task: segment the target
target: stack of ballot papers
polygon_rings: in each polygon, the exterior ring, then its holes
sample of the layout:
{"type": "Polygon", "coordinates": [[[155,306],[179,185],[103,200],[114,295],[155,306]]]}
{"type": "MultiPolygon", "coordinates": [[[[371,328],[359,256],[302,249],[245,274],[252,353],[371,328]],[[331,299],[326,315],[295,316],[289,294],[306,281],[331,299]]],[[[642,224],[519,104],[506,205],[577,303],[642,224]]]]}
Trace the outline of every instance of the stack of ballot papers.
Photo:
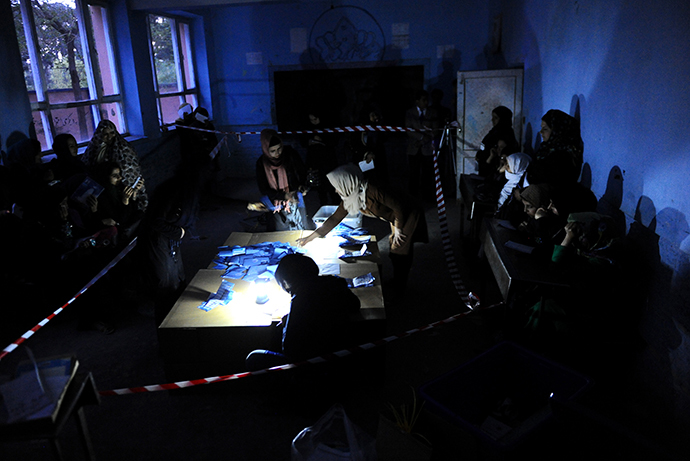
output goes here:
{"type": "Polygon", "coordinates": [[[301,252],[298,248],[284,242],[265,242],[249,246],[219,247],[218,256],[214,259],[215,269],[224,270],[223,278],[252,282],[260,278],[273,279],[280,260],[286,255],[301,252]]]}

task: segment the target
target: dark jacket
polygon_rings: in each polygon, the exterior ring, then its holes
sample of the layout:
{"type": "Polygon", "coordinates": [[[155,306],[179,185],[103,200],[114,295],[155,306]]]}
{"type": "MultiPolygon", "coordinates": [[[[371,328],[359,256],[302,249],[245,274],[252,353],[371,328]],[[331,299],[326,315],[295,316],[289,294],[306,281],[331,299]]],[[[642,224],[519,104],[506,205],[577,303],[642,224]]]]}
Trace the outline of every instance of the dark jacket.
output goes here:
{"type": "Polygon", "coordinates": [[[334,276],[318,276],[293,294],[291,306],[283,332],[282,348],[284,354],[293,361],[306,360],[310,358],[339,350],[350,345],[348,340],[350,336],[350,325],[353,316],[358,313],[360,306],[359,298],[348,288],[345,280],[334,276]]]}

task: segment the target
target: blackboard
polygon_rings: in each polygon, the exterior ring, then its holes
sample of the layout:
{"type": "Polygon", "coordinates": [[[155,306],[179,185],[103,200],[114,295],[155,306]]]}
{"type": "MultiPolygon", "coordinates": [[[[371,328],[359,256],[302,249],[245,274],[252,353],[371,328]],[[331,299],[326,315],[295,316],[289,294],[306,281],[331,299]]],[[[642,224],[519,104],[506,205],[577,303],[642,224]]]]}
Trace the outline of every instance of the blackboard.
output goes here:
{"type": "Polygon", "coordinates": [[[273,75],[276,122],[280,131],[310,129],[308,116],[310,112],[319,112],[324,127],[333,127],[363,124],[369,111],[376,108],[382,115],[384,125],[403,126],[405,111],[414,105],[414,92],[424,87],[424,65],[413,66],[386,66],[362,68],[324,69],[275,71],[273,75]]]}

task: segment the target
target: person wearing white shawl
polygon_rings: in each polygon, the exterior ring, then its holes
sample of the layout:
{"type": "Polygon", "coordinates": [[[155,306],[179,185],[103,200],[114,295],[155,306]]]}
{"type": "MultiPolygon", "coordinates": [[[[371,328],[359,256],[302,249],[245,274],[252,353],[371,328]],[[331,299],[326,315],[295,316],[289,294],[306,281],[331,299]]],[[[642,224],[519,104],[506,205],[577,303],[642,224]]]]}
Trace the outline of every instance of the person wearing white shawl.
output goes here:
{"type": "Polygon", "coordinates": [[[517,186],[524,175],[531,161],[531,157],[529,155],[522,153],[515,153],[507,157],[505,165],[501,169],[504,173],[507,180],[502,189],[498,201],[498,208],[500,208],[512,193],[514,188],[517,186]]]}
{"type": "Polygon", "coordinates": [[[346,216],[360,212],[365,216],[377,218],[389,222],[392,230],[389,239],[390,245],[390,255],[394,268],[394,277],[400,288],[404,288],[408,273],[411,267],[414,242],[427,242],[428,238],[425,217],[422,209],[412,197],[396,194],[368,182],[364,180],[361,171],[357,165],[348,164],[339,167],[327,174],[327,178],[336,190],[342,201],[335,212],[318,229],[308,236],[297,240],[298,245],[303,246],[318,237],[324,237],[343,220],[346,216]]]}

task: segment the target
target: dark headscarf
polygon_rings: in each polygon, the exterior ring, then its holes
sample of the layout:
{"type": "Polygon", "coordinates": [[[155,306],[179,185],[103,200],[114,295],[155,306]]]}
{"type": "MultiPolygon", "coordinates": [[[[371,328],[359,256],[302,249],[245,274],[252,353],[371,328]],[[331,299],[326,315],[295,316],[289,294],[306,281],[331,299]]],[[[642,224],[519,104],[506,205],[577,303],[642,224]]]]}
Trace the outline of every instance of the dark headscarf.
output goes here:
{"type": "Polygon", "coordinates": [[[552,132],[548,140],[542,143],[537,153],[537,159],[543,159],[555,151],[566,151],[580,160],[580,166],[582,162],[583,142],[580,135],[580,126],[578,121],[573,117],[559,110],[551,109],[541,119],[551,128],[552,132]]]}
{"type": "Polygon", "coordinates": [[[66,133],[62,133],[55,137],[52,145],[53,151],[58,159],[62,161],[69,161],[73,158],[68,146],[68,141],[71,139],[76,139],[70,134],[66,133]]]}
{"type": "Polygon", "coordinates": [[[51,161],[50,166],[53,169],[56,179],[65,180],[77,174],[84,173],[86,170],[84,163],[77,157],[72,156],[68,146],[68,141],[75,138],[70,134],[64,133],[55,136],[52,147],[56,156],[55,160],[51,161]]]}
{"type": "Polygon", "coordinates": [[[579,253],[591,257],[604,250],[608,249],[614,241],[620,236],[617,227],[613,218],[593,212],[570,213],[567,221],[577,223],[580,227],[580,232],[579,237],[574,244],[579,253]]]}
{"type": "Polygon", "coordinates": [[[579,122],[571,116],[559,110],[550,110],[541,118],[552,131],[548,139],[541,144],[528,171],[527,179],[531,184],[542,183],[556,184],[568,182],[576,182],[580,174],[583,161],[583,143],[580,135],[579,122]]]}
{"type": "Polygon", "coordinates": [[[521,192],[521,198],[525,200],[533,205],[537,208],[548,208],[551,199],[550,195],[551,193],[551,189],[548,185],[542,184],[544,185],[532,185],[528,186],[525,190],[521,192]]]}
{"type": "Polygon", "coordinates": [[[508,151],[503,153],[511,154],[519,151],[519,145],[515,137],[513,126],[513,114],[511,110],[504,106],[498,106],[491,111],[498,116],[499,120],[497,124],[491,128],[489,132],[482,141],[487,152],[491,149],[496,146],[499,140],[502,140],[506,143],[508,151]]]}
{"type": "MultiPolygon", "coordinates": [[[[141,175],[141,170],[138,156],[134,150],[118,131],[114,123],[108,120],[102,120],[98,126],[82,157],[82,161],[86,164],[88,169],[92,169],[96,164],[108,161],[112,161],[117,163],[121,170],[123,185],[133,187],[135,182],[141,175]],[[105,142],[104,135],[107,129],[114,131],[114,138],[108,143],[105,142]]],[[[142,211],[145,210],[148,204],[148,199],[144,186],[139,191],[138,196],[137,205],[142,211]]]]}
{"type": "Polygon", "coordinates": [[[8,149],[7,158],[8,166],[11,168],[21,169],[28,173],[36,169],[36,158],[41,152],[41,146],[39,141],[30,138],[26,138],[15,143],[8,149]]]}
{"type": "Polygon", "coordinates": [[[498,116],[499,120],[497,126],[502,125],[512,127],[513,115],[512,111],[508,108],[504,106],[497,106],[492,112],[498,116]]]}

